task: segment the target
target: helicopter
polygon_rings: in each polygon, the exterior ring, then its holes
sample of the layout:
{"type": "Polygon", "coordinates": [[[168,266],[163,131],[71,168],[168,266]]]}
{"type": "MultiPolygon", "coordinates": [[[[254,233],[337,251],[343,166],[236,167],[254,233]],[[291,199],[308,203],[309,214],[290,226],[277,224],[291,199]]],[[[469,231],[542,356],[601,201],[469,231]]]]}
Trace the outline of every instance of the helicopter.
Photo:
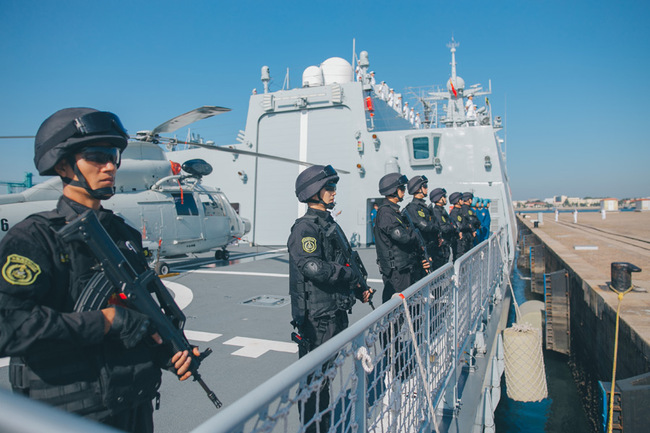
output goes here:
{"type": "MultiPolygon", "coordinates": [[[[196,121],[229,111],[225,107],[204,106],[174,118],[149,131],[139,131],[123,152],[121,165],[115,183],[116,193],[111,199],[103,201],[103,206],[125,219],[127,223],[141,232],[146,255],[150,258],[157,273],[163,275],[169,273],[169,265],[159,258],[164,257],[172,258],[216,249],[215,260],[228,260],[230,255],[227,246],[241,238],[252,229],[250,221],[240,217],[223,192],[218,188],[201,184],[201,178],[211,173],[212,167],[205,161],[198,159],[187,161],[181,164],[168,160],[163,149],[159,144],[165,142],[168,148],[179,143],[176,139],[161,137],[160,133],[169,133],[196,121]]],[[[54,208],[62,192],[62,181],[58,178],[52,178],[21,193],[0,195],[0,240],[13,225],[33,213],[54,208]]],[[[204,143],[188,141],[187,144],[199,145],[204,143]]],[[[205,143],[214,149],[219,147],[205,143]]]]}
{"type": "MultiPolygon", "coordinates": [[[[138,131],[122,154],[122,161],[115,180],[116,194],[108,200],[102,201],[102,206],[122,217],[130,225],[141,232],[146,254],[159,275],[169,274],[170,266],[160,258],[175,258],[215,250],[214,256],[216,260],[229,260],[230,254],[226,247],[243,238],[251,229],[251,222],[239,215],[220,188],[203,184],[200,180],[212,172],[212,165],[201,159],[192,159],[181,164],[168,159],[163,146],[168,150],[173,150],[180,145],[194,146],[233,154],[257,157],[306,166],[314,165],[313,163],[257,152],[239,149],[232,146],[217,146],[211,141],[189,139],[185,140],[159,135],[172,133],[181,128],[200,120],[231,111],[228,107],[203,106],[168,120],[152,130],[138,131]]],[[[33,213],[53,209],[62,193],[62,182],[57,176],[19,193],[0,195],[0,241],[11,227],[33,213]]],[[[0,138],[33,138],[33,136],[0,136],[0,138]]],[[[349,174],[347,170],[337,169],[338,173],[349,174]]]]}

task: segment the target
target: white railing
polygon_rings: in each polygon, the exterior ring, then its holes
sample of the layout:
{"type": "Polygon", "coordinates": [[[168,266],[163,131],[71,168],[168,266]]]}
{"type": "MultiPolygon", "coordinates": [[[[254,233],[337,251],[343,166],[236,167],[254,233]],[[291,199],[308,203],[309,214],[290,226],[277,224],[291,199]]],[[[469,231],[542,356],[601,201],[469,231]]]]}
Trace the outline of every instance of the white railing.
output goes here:
{"type": "MultiPolygon", "coordinates": [[[[195,429],[193,433],[284,432],[406,432],[447,431],[458,411],[456,397],[463,364],[470,363],[472,336],[483,328],[483,323],[503,294],[504,280],[507,276],[508,264],[500,247],[506,240],[506,232],[501,230],[463,256],[453,264],[448,264],[403,291],[404,299],[393,298],[315,350],[291,365],[195,429]],[[310,396],[326,383],[330,386],[329,401],[318,402],[321,408],[312,419],[304,419],[304,407],[310,396]]],[[[15,403],[13,410],[6,405],[0,406],[0,431],[13,433],[26,431],[11,423],[17,407],[25,413],[38,413],[38,422],[57,424],[70,415],[54,410],[42,411],[40,404],[6,393],[1,398],[15,403]]],[[[78,423],[76,418],[64,426],[65,431],[98,433],[108,431],[105,427],[82,420],[78,423]]]]}
{"type": "Polygon", "coordinates": [[[436,419],[445,416],[442,399],[446,392],[458,387],[459,368],[465,361],[465,353],[471,352],[472,337],[502,295],[503,279],[507,274],[507,257],[503,257],[499,244],[506,240],[503,229],[459,259],[452,267],[450,263],[403,291],[404,300],[395,297],[216,415],[195,429],[193,433],[284,432],[409,432],[432,431],[445,424],[436,419]],[[304,419],[305,405],[312,394],[316,394],[326,384],[330,386],[329,401],[317,399],[321,409],[310,419],[304,419]],[[416,347],[424,365],[422,371],[415,358],[416,347]],[[410,334],[407,317],[411,318],[415,337],[410,334]],[[429,403],[437,410],[431,414],[429,403]],[[408,316],[404,305],[408,305],[408,316]]]}

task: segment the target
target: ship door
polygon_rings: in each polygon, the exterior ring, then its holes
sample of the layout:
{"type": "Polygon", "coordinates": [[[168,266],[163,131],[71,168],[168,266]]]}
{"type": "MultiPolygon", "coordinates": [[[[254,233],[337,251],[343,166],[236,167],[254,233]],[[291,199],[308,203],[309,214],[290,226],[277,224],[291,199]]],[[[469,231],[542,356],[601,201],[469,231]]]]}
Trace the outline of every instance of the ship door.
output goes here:
{"type": "Polygon", "coordinates": [[[374,205],[381,206],[383,200],[382,196],[377,198],[371,198],[367,199],[366,220],[366,244],[369,245],[375,243],[373,228],[374,228],[374,221],[376,217],[376,212],[373,213],[374,205]]]}

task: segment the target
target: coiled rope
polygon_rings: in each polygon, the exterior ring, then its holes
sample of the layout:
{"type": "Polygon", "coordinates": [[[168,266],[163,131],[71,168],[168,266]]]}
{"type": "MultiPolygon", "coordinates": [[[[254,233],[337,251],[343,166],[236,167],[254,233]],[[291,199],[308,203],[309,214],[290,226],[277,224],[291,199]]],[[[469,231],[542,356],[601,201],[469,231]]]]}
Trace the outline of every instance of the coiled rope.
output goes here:
{"type": "Polygon", "coordinates": [[[621,291],[616,290],[610,283],[609,288],[618,294],[618,302],[616,316],[615,336],[614,349],[613,365],[611,386],[609,406],[608,427],[607,432],[612,433],[613,425],[613,408],[617,362],[618,339],[619,335],[619,326],[620,308],[624,295],[631,291],[633,288],[632,284],[627,290],[621,292],[621,291]]]}
{"type": "Polygon", "coordinates": [[[435,431],[438,432],[438,427],[435,412],[433,408],[432,399],[427,382],[423,363],[419,351],[416,337],[413,326],[411,315],[405,297],[402,293],[395,293],[393,297],[397,296],[397,297],[401,298],[404,308],[406,319],[415,350],[416,358],[423,384],[423,386],[427,399],[428,406],[435,431]]]}

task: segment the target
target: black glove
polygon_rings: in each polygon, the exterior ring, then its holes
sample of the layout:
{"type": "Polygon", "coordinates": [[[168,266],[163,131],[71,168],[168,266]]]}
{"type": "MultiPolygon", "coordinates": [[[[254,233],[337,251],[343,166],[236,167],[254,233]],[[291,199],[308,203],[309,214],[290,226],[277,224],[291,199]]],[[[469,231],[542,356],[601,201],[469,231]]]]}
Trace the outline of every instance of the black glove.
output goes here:
{"type": "Polygon", "coordinates": [[[155,330],[149,318],[145,315],[131,309],[116,306],[114,319],[110,329],[107,335],[117,337],[127,349],[134,348],[144,337],[155,334],[155,330]]]}

